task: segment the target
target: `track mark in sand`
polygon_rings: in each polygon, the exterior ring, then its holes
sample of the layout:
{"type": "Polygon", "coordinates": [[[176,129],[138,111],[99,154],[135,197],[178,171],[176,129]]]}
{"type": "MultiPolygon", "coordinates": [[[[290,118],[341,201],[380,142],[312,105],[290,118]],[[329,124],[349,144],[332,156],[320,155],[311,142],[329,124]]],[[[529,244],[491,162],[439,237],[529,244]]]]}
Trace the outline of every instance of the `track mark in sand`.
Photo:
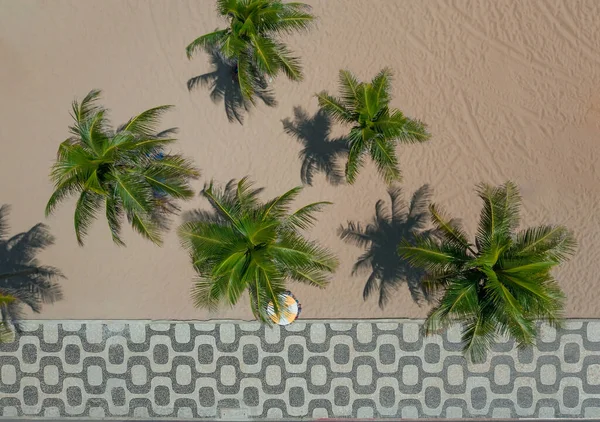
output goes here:
{"type": "Polygon", "coordinates": [[[564,70],[552,64],[544,62],[534,57],[532,53],[526,55],[507,43],[494,38],[489,37],[483,30],[475,28],[469,21],[473,19],[453,4],[445,3],[447,8],[457,13],[465,19],[462,23],[463,28],[472,35],[485,43],[487,43],[498,52],[505,54],[516,60],[524,66],[533,68],[545,74],[550,69],[553,76],[574,86],[577,86],[572,77],[564,70]]]}
{"type": "Polygon", "coordinates": [[[158,25],[154,15],[152,4],[153,3],[149,2],[148,7],[153,25],[155,35],[162,53],[170,69],[171,73],[173,79],[179,83],[179,79],[176,77],[176,73],[173,67],[165,49],[161,38],[158,33],[158,29],[159,25],[158,25]]]}
{"type": "Polygon", "coordinates": [[[589,59],[597,64],[600,64],[600,60],[596,55],[595,50],[588,45],[583,39],[577,36],[571,25],[568,24],[564,18],[559,18],[560,14],[556,16],[550,12],[549,8],[545,7],[549,3],[539,3],[535,1],[533,3],[545,18],[548,23],[553,26],[564,39],[574,47],[579,49],[588,56],[589,59]]]}
{"type": "MultiPolygon", "coordinates": [[[[465,94],[464,90],[460,90],[459,95],[457,95],[461,98],[466,114],[466,118],[469,129],[473,134],[472,138],[477,141],[479,145],[482,149],[486,150],[489,156],[492,157],[494,156],[491,149],[487,143],[483,135],[471,108],[471,104],[467,98],[465,94]]],[[[487,168],[497,180],[499,175],[496,166],[491,166],[487,168]]]]}

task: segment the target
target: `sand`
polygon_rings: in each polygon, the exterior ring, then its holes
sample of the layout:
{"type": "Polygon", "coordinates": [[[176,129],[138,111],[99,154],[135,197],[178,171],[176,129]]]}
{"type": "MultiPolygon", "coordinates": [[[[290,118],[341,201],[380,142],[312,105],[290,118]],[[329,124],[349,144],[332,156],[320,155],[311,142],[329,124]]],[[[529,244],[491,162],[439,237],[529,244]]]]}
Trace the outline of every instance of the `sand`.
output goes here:
{"type": "MultiPolygon", "coordinates": [[[[576,257],[555,274],[568,297],[566,312],[569,317],[600,317],[600,184],[596,165],[600,160],[600,1],[462,1],[336,0],[309,1],[320,21],[312,33],[288,37],[290,47],[302,57],[306,79],[297,85],[280,78],[273,82],[279,104],[275,107],[258,106],[245,116],[244,124],[228,122],[223,104],[212,102],[207,87],[188,92],[186,80],[212,70],[207,56],[201,53],[188,62],[184,48],[192,39],[225,23],[216,17],[212,0],[141,0],[65,1],[0,0],[0,140],[2,147],[0,166],[0,203],[12,204],[11,226],[15,233],[45,220],[58,240],[39,256],[44,263],[58,266],[69,278],[63,282],[65,300],[44,308],[41,318],[53,319],[169,319],[252,318],[245,299],[238,306],[213,313],[193,308],[188,294],[194,272],[172,229],[161,249],[126,229],[126,249],[113,245],[104,219],[97,220],[83,248],[77,245],[72,224],[74,201],[65,204],[47,221],[42,212],[52,189],[47,176],[59,143],[67,137],[70,102],[96,87],[104,90],[104,102],[116,124],[143,110],[161,104],[177,105],[163,123],[180,128],[178,149],[195,159],[204,176],[194,184],[198,191],[210,177],[222,182],[249,174],[269,197],[301,184],[301,144],[283,131],[282,119],[293,117],[293,107],[301,107],[311,117],[318,109],[314,93],[325,89],[335,93],[339,68],[348,68],[365,80],[387,65],[395,72],[393,105],[428,123],[433,136],[430,144],[398,147],[404,178],[402,185],[407,198],[424,183],[432,186],[434,199],[474,232],[480,207],[473,188],[476,182],[501,183],[511,178],[523,189],[523,225],[560,222],[574,230],[580,246],[576,257]]],[[[406,285],[401,285],[382,311],[375,296],[364,302],[361,293],[368,275],[351,276],[351,267],[362,250],[339,239],[337,227],[349,220],[367,223],[373,218],[376,200],[386,199],[386,187],[371,166],[366,167],[354,186],[333,186],[319,173],[304,191],[297,205],[316,200],[333,201],[310,234],[339,255],[340,267],[326,291],[298,285],[290,286],[303,305],[303,318],[424,317],[429,308],[414,302],[406,285]]],[[[185,204],[185,209],[208,206],[200,197],[185,204]]],[[[337,126],[332,136],[344,133],[337,126]]]]}

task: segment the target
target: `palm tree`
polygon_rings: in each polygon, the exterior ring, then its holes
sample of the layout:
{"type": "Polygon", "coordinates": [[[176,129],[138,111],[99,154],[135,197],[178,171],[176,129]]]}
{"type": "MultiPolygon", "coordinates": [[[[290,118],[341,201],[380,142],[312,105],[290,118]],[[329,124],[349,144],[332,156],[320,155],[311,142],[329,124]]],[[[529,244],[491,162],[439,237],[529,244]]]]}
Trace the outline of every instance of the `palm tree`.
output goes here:
{"type": "Polygon", "coordinates": [[[35,257],[38,253],[55,242],[46,225],[39,223],[28,231],[9,238],[7,236],[8,232],[7,215],[10,208],[5,205],[0,208],[0,312],[2,316],[2,329],[6,329],[12,325],[19,331],[19,321],[23,316],[23,305],[27,305],[34,313],[40,313],[43,304],[54,303],[62,298],[61,288],[57,281],[65,276],[55,267],[41,265],[35,257]]]}
{"type": "Polygon", "coordinates": [[[310,12],[310,7],[302,3],[285,3],[275,0],[217,0],[217,13],[228,20],[230,26],[225,29],[217,29],[196,39],[186,47],[187,57],[191,58],[195,51],[200,49],[209,53],[218,52],[233,65],[241,91],[244,97],[253,102],[255,93],[264,89],[264,75],[275,78],[281,71],[290,79],[296,81],[303,80],[299,59],[293,55],[286,45],[280,41],[279,35],[306,30],[315,18],[310,12]]]}
{"type": "Polygon", "coordinates": [[[378,305],[383,309],[387,302],[392,291],[398,287],[401,282],[406,282],[414,301],[418,303],[423,299],[424,292],[421,280],[424,275],[423,271],[414,268],[399,256],[396,250],[398,244],[404,239],[408,240],[412,245],[416,238],[427,238],[437,236],[437,231],[430,229],[426,229],[428,218],[427,208],[431,197],[431,191],[428,185],[424,185],[413,194],[409,204],[403,199],[402,190],[399,186],[391,186],[387,189],[390,200],[389,210],[383,200],[376,201],[375,210],[375,215],[371,224],[363,225],[359,222],[349,221],[346,226],[341,226],[338,231],[342,240],[364,249],[364,253],[358,258],[352,269],[352,276],[365,272],[369,273],[363,292],[363,299],[366,300],[375,290],[379,290],[378,305]]]}
{"type": "Polygon", "coordinates": [[[395,150],[396,143],[413,143],[427,141],[430,137],[425,125],[420,121],[408,118],[400,110],[391,108],[389,104],[391,97],[391,71],[385,68],[376,75],[370,83],[360,82],[351,72],[344,70],[340,71],[339,80],[341,91],[341,97],[334,97],[324,91],[317,94],[319,106],[335,120],[341,123],[353,125],[347,138],[349,151],[345,172],[347,182],[353,184],[359,171],[364,164],[365,156],[369,155],[376,164],[380,174],[387,183],[402,179],[395,150]]]}
{"type": "MultiPolygon", "coordinates": [[[[0,323],[0,343],[7,343],[13,341],[13,333],[10,327],[9,323],[2,320],[0,323]]],[[[14,297],[0,293],[0,309],[4,308],[17,299],[14,297]]]]}
{"type": "Polygon", "coordinates": [[[462,336],[464,351],[473,361],[481,361],[498,334],[509,335],[515,339],[520,348],[533,343],[537,334],[536,320],[546,321],[553,326],[559,326],[564,303],[564,295],[549,271],[574,253],[575,243],[572,233],[562,226],[545,225],[531,228],[517,232],[521,199],[515,184],[508,182],[496,188],[485,184],[478,185],[478,195],[484,203],[474,244],[469,242],[463,229],[457,221],[446,218],[441,210],[434,205],[430,206],[431,218],[435,226],[443,235],[442,240],[420,239],[416,245],[402,244],[399,249],[400,254],[415,266],[426,270],[425,289],[432,293],[441,293],[438,305],[430,312],[425,325],[425,333],[434,333],[456,322],[463,323],[462,336]]]}
{"type": "Polygon", "coordinates": [[[311,227],[315,220],[314,214],[322,209],[328,202],[311,203],[290,214],[289,206],[302,190],[299,186],[265,203],[259,202],[258,195],[263,189],[254,189],[247,179],[243,177],[237,184],[234,179],[223,188],[214,187],[212,182],[203,189],[202,194],[211,204],[214,212],[199,211],[191,214],[190,219],[179,228],[179,235],[183,245],[189,252],[198,275],[192,294],[196,306],[214,309],[223,301],[235,306],[244,290],[248,290],[252,310],[256,318],[268,323],[267,306],[272,301],[276,314],[280,312],[279,295],[285,291],[285,282],[289,280],[304,283],[323,288],[328,284],[328,274],[334,272],[338,261],[329,251],[315,243],[304,238],[299,231],[311,227]]]}
{"type": "Polygon", "coordinates": [[[120,236],[122,220],[125,215],[133,229],[156,244],[162,244],[161,232],[167,227],[168,217],[179,210],[174,200],[191,198],[193,194],[189,181],[198,177],[199,173],[190,161],[180,155],[166,153],[166,147],[176,140],[170,136],[177,130],[171,128],[157,134],[159,119],[172,106],[160,106],[144,111],[113,131],[106,118],[107,110],[96,104],[101,92],[93,89],[80,103],[74,101],[72,115],[75,123],[69,127],[71,136],[59,146],[56,163],[52,166],[51,177],[55,189],[46,206],[46,216],[50,215],[61,201],[74,194],[79,195],[74,214],[75,233],[79,244],[83,246],[83,240],[92,222],[96,217],[102,205],[105,209],[105,213],[114,242],[124,246],[120,236]]]}

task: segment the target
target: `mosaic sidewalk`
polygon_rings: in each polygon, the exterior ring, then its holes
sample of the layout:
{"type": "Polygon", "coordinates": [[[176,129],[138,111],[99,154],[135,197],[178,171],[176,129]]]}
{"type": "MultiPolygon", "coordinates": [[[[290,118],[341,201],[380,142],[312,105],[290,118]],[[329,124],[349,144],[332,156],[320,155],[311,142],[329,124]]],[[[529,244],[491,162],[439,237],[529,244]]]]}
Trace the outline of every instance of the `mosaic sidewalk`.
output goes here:
{"type": "Polygon", "coordinates": [[[535,417],[600,417],[600,320],[572,320],[559,332],[543,326],[536,348],[517,351],[511,341],[499,342],[484,364],[467,364],[461,355],[459,330],[453,329],[443,336],[421,337],[419,321],[397,320],[300,321],[285,329],[264,327],[256,323],[233,322],[167,323],[132,321],[29,321],[24,333],[15,343],[0,345],[0,416],[120,418],[260,418],[264,419],[342,417],[367,418],[399,417],[498,418],[535,417]]]}

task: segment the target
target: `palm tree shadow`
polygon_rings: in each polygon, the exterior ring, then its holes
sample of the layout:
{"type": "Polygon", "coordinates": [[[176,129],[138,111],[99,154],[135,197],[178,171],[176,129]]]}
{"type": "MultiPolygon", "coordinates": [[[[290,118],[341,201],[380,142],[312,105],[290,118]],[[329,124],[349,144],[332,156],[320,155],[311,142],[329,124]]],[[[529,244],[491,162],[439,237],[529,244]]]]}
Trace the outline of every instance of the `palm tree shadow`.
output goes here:
{"type": "Polygon", "coordinates": [[[8,206],[4,205],[0,209],[0,295],[13,296],[16,300],[1,306],[0,310],[3,321],[12,325],[17,332],[21,331],[19,322],[24,316],[23,305],[29,306],[33,312],[40,313],[43,304],[50,304],[62,299],[62,290],[57,280],[65,277],[60,270],[54,267],[41,265],[36,257],[38,253],[54,243],[54,238],[50,233],[47,226],[41,223],[34,226],[29,230],[7,238],[8,227],[7,222],[8,206]]]}
{"type": "MultiPolygon", "coordinates": [[[[210,95],[211,100],[215,103],[223,102],[227,117],[230,122],[236,121],[243,125],[244,114],[250,111],[252,104],[249,100],[243,97],[239,84],[236,77],[236,67],[225,59],[219,52],[215,51],[210,54],[209,60],[213,68],[211,72],[196,76],[188,80],[187,85],[188,90],[191,91],[197,87],[207,87],[211,90],[210,95]]],[[[265,78],[257,76],[255,81],[256,91],[256,96],[268,106],[272,107],[277,104],[273,92],[269,89],[265,78]]]]}
{"type": "Polygon", "coordinates": [[[345,138],[330,139],[330,135],[332,123],[330,117],[320,109],[314,116],[309,117],[307,112],[300,107],[294,107],[294,119],[287,118],[282,121],[285,132],[293,137],[304,146],[299,155],[302,160],[301,179],[303,183],[312,186],[313,178],[316,173],[320,172],[324,173],[328,182],[335,186],[344,182],[344,174],[338,163],[339,157],[348,153],[347,143],[345,138]]]}
{"type": "Polygon", "coordinates": [[[364,253],[359,257],[353,267],[352,275],[369,273],[363,292],[364,301],[377,289],[379,290],[378,305],[383,309],[391,294],[403,283],[407,284],[413,300],[417,303],[431,300],[424,291],[422,281],[425,274],[423,270],[414,268],[405,260],[400,257],[397,250],[400,243],[404,239],[414,245],[417,236],[437,238],[437,232],[432,229],[425,229],[429,221],[428,208],[432,193],[428,185],[424,185],[413,194],[409,205],[403,200],[401,188],[392,186],[388,189],[391,205],[389,210],[384,200],[380,200],[376,203],[374,216],[372,222],[364,226],[356,222],[348,222],[346,228],[342,225],[337,232],[343,240],[365,249],[364,253]]]}

